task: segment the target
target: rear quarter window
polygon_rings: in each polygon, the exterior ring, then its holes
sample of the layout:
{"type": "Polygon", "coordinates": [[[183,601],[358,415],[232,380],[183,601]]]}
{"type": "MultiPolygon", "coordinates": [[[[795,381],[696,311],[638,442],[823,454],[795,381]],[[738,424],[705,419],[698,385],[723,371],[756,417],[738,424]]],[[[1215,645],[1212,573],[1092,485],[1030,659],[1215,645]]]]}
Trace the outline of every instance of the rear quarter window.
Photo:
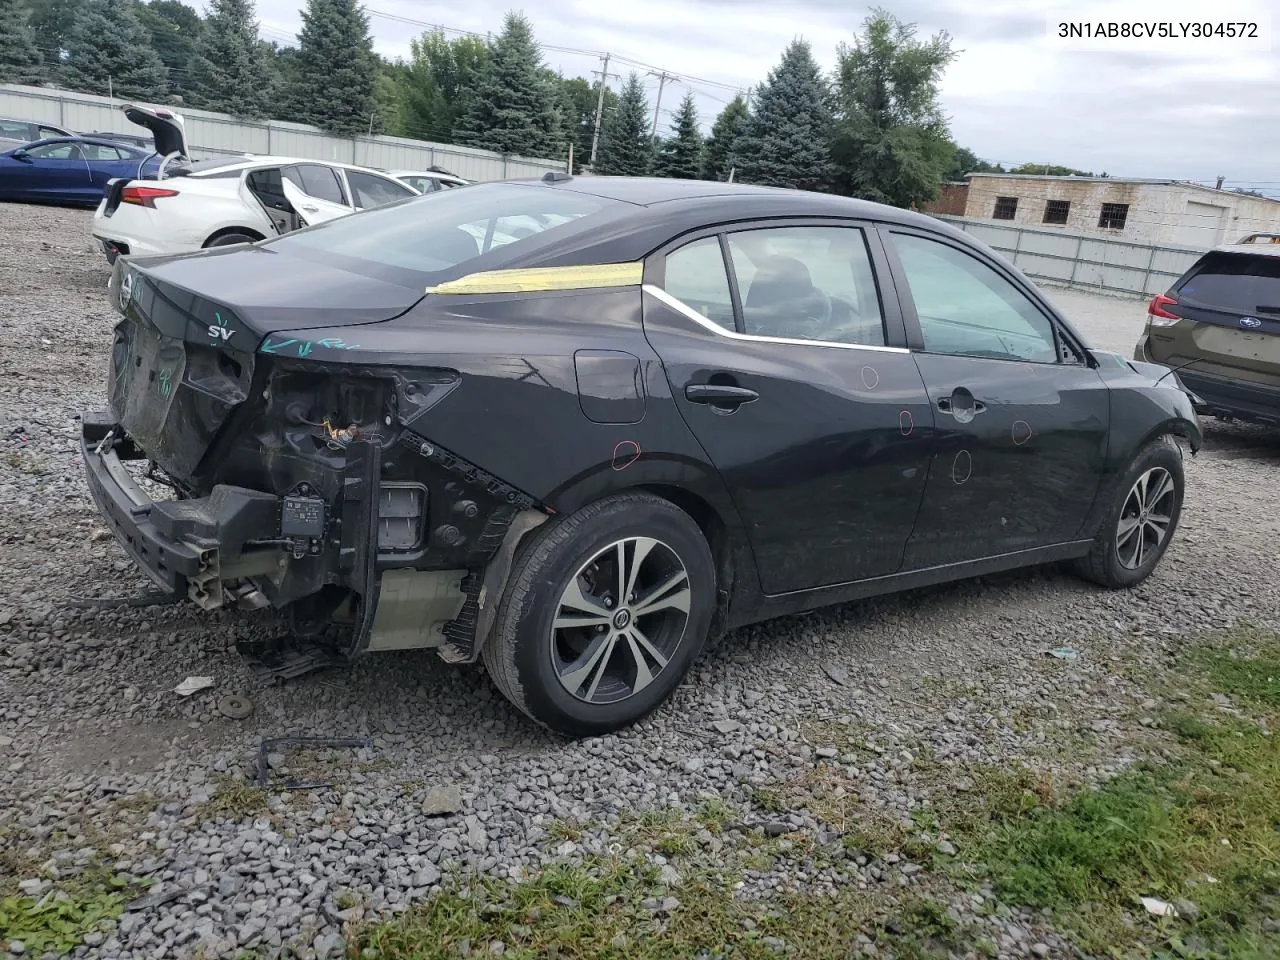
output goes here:
{"type": "Polygon", "coordinates": [[[1280,313],[1280,257],[1216,252],[1208,255],[1192,270],[1175,291],[1180,299],[1188,300],[1207,307],[1244,314],[1259,313],[1280,313]]]}

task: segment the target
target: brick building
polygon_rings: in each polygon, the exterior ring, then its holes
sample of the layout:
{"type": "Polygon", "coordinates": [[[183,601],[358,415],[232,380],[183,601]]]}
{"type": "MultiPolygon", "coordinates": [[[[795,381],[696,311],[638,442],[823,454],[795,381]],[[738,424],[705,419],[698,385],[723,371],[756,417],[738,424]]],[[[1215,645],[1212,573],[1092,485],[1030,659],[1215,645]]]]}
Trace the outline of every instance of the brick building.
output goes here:
{"type": "Polygon", "coordinates": [[[1187,246],[1203,249],[1256,232],[1280,232],[1280,201],[1172,180],[1105,178],[974,173],[966,175],[967,185],[945,184],[939,198],[925,208],[925,212],[963,215],[967,218],[1011,223],[1043,229],[1061,228],[1064,232],[1093,235],[1150,244],[1187,246]],[[963,214],[958,210],[963,195],[963,214]]]}

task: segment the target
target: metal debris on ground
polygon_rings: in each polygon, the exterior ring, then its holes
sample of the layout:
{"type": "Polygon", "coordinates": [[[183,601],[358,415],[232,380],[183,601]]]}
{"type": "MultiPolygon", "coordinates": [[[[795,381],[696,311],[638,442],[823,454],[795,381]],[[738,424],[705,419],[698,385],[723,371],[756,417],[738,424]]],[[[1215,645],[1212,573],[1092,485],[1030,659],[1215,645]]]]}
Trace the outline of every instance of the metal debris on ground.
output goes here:
{"type": "Polygon", "coordinates": [[[199,691],[210,688],[215,685],[215,680],[213,677],[201,676],[189,676],[174,688],[173,692],[183,697],[188,697],[199,691]]]}
{"type": "Polygon", "coordinates": [[[253,703],[249,698],[235,694],[231,694],[222,698],[217,705],[217,709],[220,714],[231,719],[245,719],[252,714],[254,707],[253,703]]]}
{"type": "Polygon", "coordinates": [[[190,893],[192,889],[177,887],[167,891],[145,895],[126,904],[125,910],[129,912],[137,912],[158,907],[178,899],[190,893]]]}

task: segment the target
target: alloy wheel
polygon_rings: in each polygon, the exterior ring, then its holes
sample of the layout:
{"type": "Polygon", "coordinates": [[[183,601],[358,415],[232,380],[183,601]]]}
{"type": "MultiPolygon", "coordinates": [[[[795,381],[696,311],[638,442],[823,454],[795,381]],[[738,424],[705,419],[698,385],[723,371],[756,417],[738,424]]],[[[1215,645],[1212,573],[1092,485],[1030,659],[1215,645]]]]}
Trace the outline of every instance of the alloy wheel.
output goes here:
{"type": "Polygon", "coordinates": [[[565,690],[577,699],[594,704],[616,703],[643,691],[666,668],[684,638],[692,597],[688,573],[679,556],[668,545],[651,537],[631,537],[611,543],[582,565],[561,594],[551,629],[551,654],[555,672],[565,690]]]}
{"type": "Polygon", "coordinates": [[[1154,467],[1140,475],[1125,499],[1117,526],[1116,537],[1117,555],[1122,566],[1131,570],[1141,567],[1146,559],[1159,552],[1164,546],[1170,527],[1176,502],[1176,484],[1169,471],[1161,467],[1154,467]]]}

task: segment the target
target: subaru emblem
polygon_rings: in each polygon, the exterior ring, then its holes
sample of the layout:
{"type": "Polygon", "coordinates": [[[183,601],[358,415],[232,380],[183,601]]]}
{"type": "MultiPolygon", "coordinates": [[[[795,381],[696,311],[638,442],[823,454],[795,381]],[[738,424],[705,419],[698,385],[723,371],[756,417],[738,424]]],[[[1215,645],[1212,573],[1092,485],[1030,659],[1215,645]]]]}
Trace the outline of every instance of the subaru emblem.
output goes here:
{"type": "Polygon", "coordinates": [[[1255,317],[1250,316],[1248,317],[1241,317],[1239,321],[1239,326],[1244,329],[1255,329],[1261,327],[1262,321],[1255,317]]]}

